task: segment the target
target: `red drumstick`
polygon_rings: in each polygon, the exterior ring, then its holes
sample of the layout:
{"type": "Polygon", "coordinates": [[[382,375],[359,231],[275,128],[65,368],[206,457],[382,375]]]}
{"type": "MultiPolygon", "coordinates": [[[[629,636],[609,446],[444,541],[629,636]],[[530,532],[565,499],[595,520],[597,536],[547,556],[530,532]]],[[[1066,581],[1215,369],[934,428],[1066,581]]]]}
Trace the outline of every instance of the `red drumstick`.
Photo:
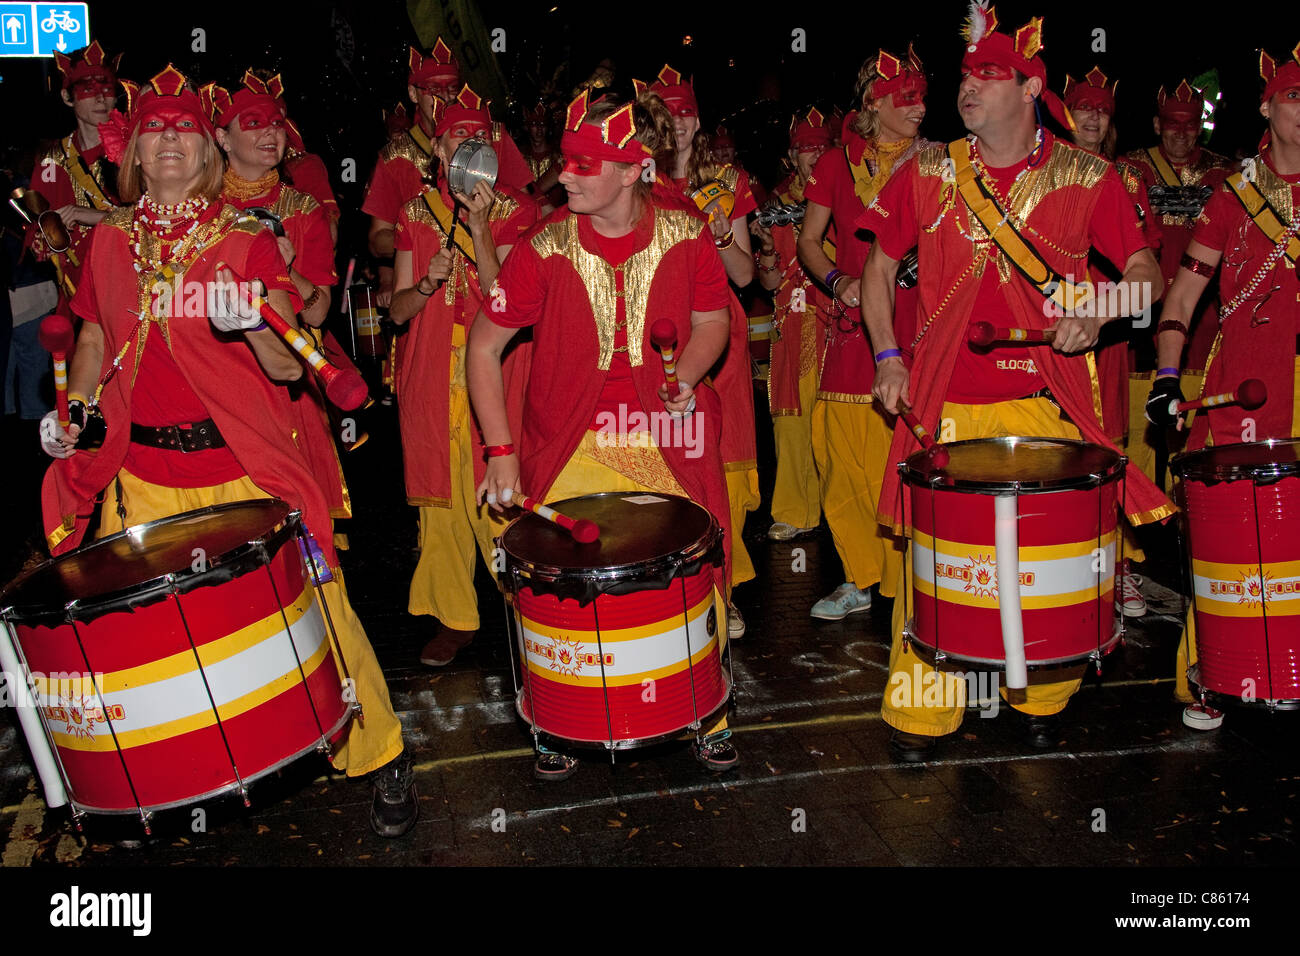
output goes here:
{"type": "Polygon", "coordinates": [[[678,389],[678,381],[675,370],[675,353],[677,345],[677,335],[675,327],[671,321],[665,318],[661,318],[654,323],[651,330],[651,343],[660,350],[668,393],[671,399],[678,389]]]}
{"type": "Polygon", "coordinates": [[[1261,380],[1252,378],[1243,380],[1235,391],[1202,397],[1195,400],[1179,402],[1171,401],[1171,413],[1175,414],[1195,409],[1212,407],[1221,405],[1236,404],[1247,410],[1258,408],[1267,401],[1267,388],[1261,380]]]}
{"type": "Polygon", "coordinates": [[[948,450],[940,443],[935,440],[914,415],[910,406],[900,401],[899,406],[899,411],[905,422],[924,447],[934,467],[940,469],[947,467],[950,457],[948,450]]]}
{"type": "Polygon", "coordinates": [[[43,348],[50,352],[53,360],[55,391],[58,421],[61,427],[65,429],[69,426],[67,358],[74,346],[75,340],[72,322],[65,316],[55,312],[47,316],[42,322],[38,332],[38,338],[43,348]]]}
{"type": "Polygon", "coordinates": [[[580,543],[592,543],[599,539],[599,526],[587,519],[572,519],[526,496],[518,496],[514,503],[566,529],[574,540],[580,543]]]}
{"type": "MultiPolygon", "coordinates": [[[[341,369],[328,362],[308,341],[300,331],[290,326],[264,298],[255,295],[253,302],[266,322],[316,371],[324,384],[326,396],[340,409],[352,410],[361,406],[368,396],[368,389],[359,372],[349,369],[341,369]]],[[[227,263],[218,263],[217,269],[229,268],[227,263]]]]}
{"type": "Polygon", "coordinates": [[[972,324],[968,336],[968,342],[972,347],[987,348],[999,341],[1033,343],[1051,343],[1055,336],[1055,330],[1049,329],[1045,330],[1018,328],[996,327],[991,323],[980,321],[972,324]]]}

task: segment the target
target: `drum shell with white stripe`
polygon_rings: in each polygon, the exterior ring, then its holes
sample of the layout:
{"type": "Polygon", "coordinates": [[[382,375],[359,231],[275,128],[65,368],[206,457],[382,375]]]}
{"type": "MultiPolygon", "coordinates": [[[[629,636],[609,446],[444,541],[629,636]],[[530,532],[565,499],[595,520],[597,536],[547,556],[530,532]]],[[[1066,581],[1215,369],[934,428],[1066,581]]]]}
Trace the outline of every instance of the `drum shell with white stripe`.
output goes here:
{"type": "Polygon", "coordinates": [[[720,530],[706,510],[676,495],[598,494],[553,504],[556,510],[573,518],[593,520],[601,527],[601,540],[588,546],[573,542],[564,531],[531,514],[519,518],[501,537],[516,614],[521,673],[518,712],[540,731],[564,740],[623,748],[674,736],[723,707],[730,692],[720,655],[714,585],[714,560],[720,560],[720,530]],[[657,499],[638,505],[627,499],[657,499]]]}
{"type": "Polygon", "coordinates": [[[5,614],[34,684],[41,716],[62,767],[70,798],[78,809],[102,813],[135,812],[183,805],[237,789],[342,733],[349,715],[324,620],[307,577],[297,541],[298,517],[281,501],[216,506],[131,528],[46,563],[4,592],[5,614]],[[212,550],[157,577],[152,575],[163,565],[149,555],[151,537],[173,535],[164,550],[191,555],[187,542],[219,544],[210,536],[215,522],[226,526],[221,537],[252,542],[224,551],[212,550]],[[148,579],[121,589],[123,556],[138,548],[148,579]],[[29,601],[59,592],[83,594],[63,607],[29,601]]]}
{"type": "Polygon", "coordinates": [[[1071,440],[1003,438],[948,443],[949,465],[936,472],[919,452],[899,466],[909,490],[908,508],[913,531],[911,567],[913,611],[911,639],[931,656],[938,650],[952,663],[1001,668],[1006,662],[996,574],[995,498],[1003,494],[1017,497],[1020,586],[1026,665],[1031,668],[1073,665],[1108,654],[1117,644],[1114,587],[1117,539],[1117,508],[1124,458],[1100,446],[1071,440]]]}
{"type": "Polygon", "coordinates": [[[1197,661],[1190,676],[1194,684],[1234,702],[1281,702],[1291,707],[1300,706],[1300,464],[1300,440],[1286,440],[1217,446],[1174,457],[1169,466],[1180,479],[1194,592],[1197,661]]]}

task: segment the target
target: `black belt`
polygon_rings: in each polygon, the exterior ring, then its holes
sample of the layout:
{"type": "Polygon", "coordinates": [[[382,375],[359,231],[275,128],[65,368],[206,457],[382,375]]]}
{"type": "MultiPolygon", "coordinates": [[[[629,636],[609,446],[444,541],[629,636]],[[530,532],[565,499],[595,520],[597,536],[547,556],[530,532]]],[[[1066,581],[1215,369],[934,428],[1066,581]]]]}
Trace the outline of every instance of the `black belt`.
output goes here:
{"type": "Polygon", "coordinates": [[[130,433],[131,441],[138,444],[188,453],[203,450],[225,447],[226,443],[212,418],[200,422],[167,426],[153,427],[132,423],[130,433]]]}

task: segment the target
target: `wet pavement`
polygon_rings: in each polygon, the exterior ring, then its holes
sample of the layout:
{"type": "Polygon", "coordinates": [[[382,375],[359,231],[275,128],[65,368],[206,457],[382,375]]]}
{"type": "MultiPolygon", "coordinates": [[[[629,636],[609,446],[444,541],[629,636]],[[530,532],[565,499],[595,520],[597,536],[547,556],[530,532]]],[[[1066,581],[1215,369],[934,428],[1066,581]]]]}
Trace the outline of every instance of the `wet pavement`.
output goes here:
{"type": "MultiPolygon", "coordinates": [[[[1169,533],[1153,538],[1149,615],[1129,623],[1126,643],[1089,677],[1065,713],[1057,750],[1028,750],[1009,707],[988,718],[975,709],[925,766],[898,767],[891,759],[879,707],[887,675],[889,602],[838,622],[814,621],[808,608],[843,580],[827,528],[791,542],[769,542],[766,509],[750,514],[745,537],[759,576],[735,592],[749,632],[731,645],[736,694],[731,720],[742,763],[721,777],[701,769],[684,740],[609,757],[594,750],[574,778],[546,783],[534,780],[528,728],[516,715],[502,600],[482,568],[478,584],[483,623],[478,639],[449,666],[435,671],[417,663],[431,623],[405,614],[407,583],[416,558],[415,510],[404,505],[393,408],[376,406],[365,421],[372,437],[347,463],[356,510],[345,567],[352,601],[376,648],[414,759],[422,813],[414,831],[399,840],[378,839],[367,826],[370,787],[330,771],[323,759],[312,755],[253,785],[251,809],[232,797],[158,814],[149,837],[132,818],[88,817],[78,834],[65,810],[45,810],[11,708],[0,725],[0,813],[5,865],[100,867],[130,865],[724,865],[1239,865],[1296,863],[1300,714],[1233,711],[1220,731],[1202,734],[1184,728],[1172,696],[1172,673],[1181,612],[1177,547],[1169,533]]],[[[770,435],[761,425],[765,501],[772,478],[770,435]]]]}

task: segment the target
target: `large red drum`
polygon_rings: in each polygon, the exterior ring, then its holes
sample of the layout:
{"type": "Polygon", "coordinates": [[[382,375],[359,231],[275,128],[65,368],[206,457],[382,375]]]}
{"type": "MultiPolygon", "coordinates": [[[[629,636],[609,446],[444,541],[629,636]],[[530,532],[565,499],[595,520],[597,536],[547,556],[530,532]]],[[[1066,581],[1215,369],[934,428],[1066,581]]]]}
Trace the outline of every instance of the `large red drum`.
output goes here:
{"type": "Polygon", "coordinates": [[[598,542],[578,544],[564,530],[532,513],[515,520],[502,535],[509,591],[514,604],[521,675],[517,701],[518,712],[538,731],[577,744],[603,744],[611,750],[635,747],[695,728],[725,705],[731,681],[722,665],[712,572],[721,561],[721,531],[706,509],[684,498],[668,494],[604,493],[554,503],[555,509],[573,518],[593,520],[601,529],[598,542]]]}
{"type": "Polygon", "coordinates": [[[923,451],[900,463],[900,473],[909,487],[910,520],[914,531],[911,562],[914,615],[907,629],[911,641],[932,657],[953,663],[999,668],[1007,664],[1000,600],[995,527],[999,509],[1013,520],[1025,666],[1030,669],[1097,661],[1116,647],[1119,637],[1114,598],[1118,490],[1126,459],[1102,446],[1072,440],[1014,437],[946,443],[950,458],[946,468],[935,469],[923,451]]]}
{"type": "Polygon", "coordinates": [[[350,718],[326,625],[299,548],[303,533],[299,515],[281,500],[268,499],[215,506],[133,527],[42,564],[0,591],[0,607],[36,698],[47,739],[56,757],[75,813],[139,813],[147,825],[151,812],[246,789],[249,783],[314,749],[325,751],[350,718]]]}
{"type": "Polygon", "coordinates": [[[1174,457],[1169,466],[1180,479],[1191,568],[1198,661],[1189,670],[1190,683],[1225,702],[1288,709],[1300,708],[1300,440],[1290,439],[1212,447],[1174,457]]]}

